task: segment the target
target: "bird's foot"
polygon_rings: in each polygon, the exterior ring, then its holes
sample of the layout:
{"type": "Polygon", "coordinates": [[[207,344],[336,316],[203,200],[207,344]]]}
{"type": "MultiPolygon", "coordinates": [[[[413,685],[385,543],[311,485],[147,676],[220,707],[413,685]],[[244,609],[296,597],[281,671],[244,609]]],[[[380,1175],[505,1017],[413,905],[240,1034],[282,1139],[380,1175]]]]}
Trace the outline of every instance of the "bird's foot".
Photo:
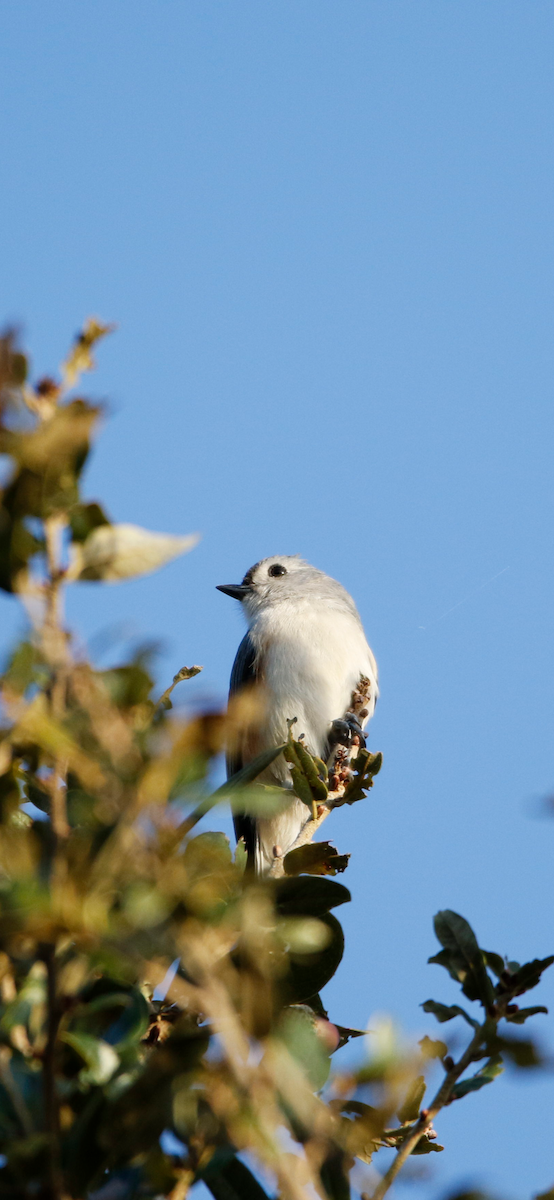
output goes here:
{"type": "Polygon", "coordinates": [[[331,749],[337,745],[343,746],[349,749],[355,744],[365,748],[366,742],[364,732],[358,720],[357,716],[353,713],[346,713],[344,718],[333,721],[329,733],[329,745],[331,749]]]}

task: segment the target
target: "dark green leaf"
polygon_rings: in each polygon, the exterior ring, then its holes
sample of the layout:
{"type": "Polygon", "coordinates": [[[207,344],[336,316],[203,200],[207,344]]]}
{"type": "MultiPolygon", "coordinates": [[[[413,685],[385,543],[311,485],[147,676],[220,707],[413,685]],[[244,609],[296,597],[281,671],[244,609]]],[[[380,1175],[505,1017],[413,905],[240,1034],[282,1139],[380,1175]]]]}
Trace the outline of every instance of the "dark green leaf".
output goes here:
{"type": "Polygon", "coordinates": [[[351,1194],[349,1179],[349,1162],[347,1156],[338,1149],[331,1149],[320,1168],[320,1176],[324,1191],[323,1194],[330,1200],[350,1200],[351,1194]]]}
{"type": "Polygon", "coordinates": [[[434,924],[436,935],[449,956],[449,972],[456,972],[464,993],[470,1000],[479,1000],[486,1008],[494,1003],[494,989],[486,970],[483,954],[478,945],[474,932],[466,919],[451,910],[442,910],[434,917],[434,924]]]}
{"type": "Polygon", "coordinates": [[[93,529],[103,525],[109,525],[110,521],[103,509],[98,503],[93,502],[88,504],[78,503],[71,509],[69,521],[73,542],[84,542],[93,529]]]}
{"type": "Polygon", "coordinates": [[[488,1052],[497,1055],[507,1056],[518,1068],[532,1068],[542,1065],[542,1058],[536,1046],[531,1040],[516,1038],[507,1038],[494,1034],[488,1039],[487,1048],[488,1052]]]}
{"type": "Polygon", "coordinates": [[[443,949],[435,955],[428,958],[428,964],[435,964],[443,966],[448,972],[451,978],[455,980],[458,983],[460,981],[458,968],[453,964],[452,955],[449,950],[443,949]]]}
{"type": "Polygon", "coordinates": [[[539,983],[542,972],[554,963],[554,954],[544,959],[535,959],[521,966],[511,977],[506,983],[503,990],[509,992],[514,995],[519,995],[533,988],[539,983]]]}
{"type": "Polygon", "coordinates": [[[304,1002],[322,989],[333,976],[339,965],[344,951],[344,937],[341,925],[331,913],[320,913],[319,920],[329,929],[330,939],[325,947],[310,954],[288,951],[289,972],[283,981],[283,989],[287,1003],[291,1004],[304,1002]]]}
{"type": "MultiPolygon", "coordinates": [[[[343,885],[325,878],[304,876],[306,877],[286,877],[275,881],[275,901],[277,910],[280,915],[296,915],[319,916],[328,912],[333,908],[351,900],[351,895],[347,888],[343,885]]],[[[311,992],[320,991],[316,986],[311,992]]]]}
{"type": "Polygon", "coordinates": [[[440,1152],[444,1150],[444,1147],[433,1140],[430,1140],[427,1134],[423,1134],[412,1151],[412,1155],[428,1154],[434,1152],[440,1152]]]}
{"type": "Polygon", "coordinates": [[[456,1005],[447,1006],[433,1000],[428,1000],[421,1005],[424,1011],[435,1015],[437,1019],[440,1023],[444,1023],[452,1019],[457,1016],[462,1016],[473,1028],[478,1028],[479,1022],[473,1018],[462,1008],[456,1005]]]}
{"type": "Polygon", "coordinates": [[[508,1022],[516,1024],[522,1024],[530,1017],[540,1013],[548,1014],[548,1009],[543,1006],[535,1006],[533,1007],[523,1008],[514,1013],[507,1014],[505,1019],[508,1022]]]}
{"type": "Polygon", "coordinates": [[[217,1151],[205,1168],[200,1172],[198,1177],[202,1179],[216,1200],[268,1200],[267,1194],[249,1169],[236,1156],[219,1165],[217,1151]]]}
{"type": "Polygon", "coordinates": [[[348,864],[350,855],[339,855],[330,841],[320,843],[309,843],[289,852],[284,859],[284,870],[287,875],[298,875],[303,873],[315,875],[334,875],[344,872],[348,864]]]}
{"type": "Polygon", "coordinates": [[[454,1086],[452,1093],[453,1099],[458,1099],[470,1092],[479,1090],[484,1086],[492,1082],[504,1069],[500,1055],[494,1055],[487,1062],[474,1076],[468,1079],[457,1082],[454,1086]]]}
{"type": "Polygon", "coordinates": [[[506,963],[503,957],[493,952],[483,950],[482,952],[486,964],[499,979],[506,969],[506,963]]]}

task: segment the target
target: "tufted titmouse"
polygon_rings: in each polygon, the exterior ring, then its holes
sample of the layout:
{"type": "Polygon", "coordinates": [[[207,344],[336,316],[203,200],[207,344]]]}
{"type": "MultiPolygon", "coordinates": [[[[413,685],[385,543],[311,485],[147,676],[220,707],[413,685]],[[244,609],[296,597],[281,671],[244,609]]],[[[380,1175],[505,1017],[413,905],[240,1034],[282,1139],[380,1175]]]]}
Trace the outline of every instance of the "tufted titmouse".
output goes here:
{"type": "MultiPolygon", "coordinates": [[[[296,556],[273,556],[253,565],[239,585],[219,585],[219,590],[241,601],[249,628],[240,645],[233,666],[230,685],[231,696],[247,686],[260,685],[262,700],[259,723],[246,731],[226,759],[229,778],[256,755],[287,740],[287,720],[297,717],[296,731],[305,735],[306,748],[326,761],[335,742],[347,742],[354,731],[362,732],[354,717],[343,719],[362,675],[370,680],[370,695],[362,725],[372,716],[378,694],[376,661],[366,639],[354,601],[338,582],[296,556]]],[[[252,818],[237,813],[234,818],[237,839],[243,836],[249,856],[259,873],[268,869],[276,856],[287,853],[310,815],[304,802],[294,798],[284,812],[272,818],[252,818]]],[[[289,766],[281,754],[260,778],[267,783],[291,788],[289,766]]]]}

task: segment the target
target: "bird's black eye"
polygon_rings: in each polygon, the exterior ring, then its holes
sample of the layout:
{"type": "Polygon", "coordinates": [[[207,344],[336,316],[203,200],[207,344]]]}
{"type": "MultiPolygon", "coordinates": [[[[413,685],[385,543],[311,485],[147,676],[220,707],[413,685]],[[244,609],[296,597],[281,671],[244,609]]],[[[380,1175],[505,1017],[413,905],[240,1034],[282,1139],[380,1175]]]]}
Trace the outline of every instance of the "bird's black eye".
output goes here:
{"type": "Polygon", "coordinates": [[[285,568],[280,564],[273,564],[268,570],[268,575],[271,577],[276,577],[285,575],[287,573],[285,568]]]}

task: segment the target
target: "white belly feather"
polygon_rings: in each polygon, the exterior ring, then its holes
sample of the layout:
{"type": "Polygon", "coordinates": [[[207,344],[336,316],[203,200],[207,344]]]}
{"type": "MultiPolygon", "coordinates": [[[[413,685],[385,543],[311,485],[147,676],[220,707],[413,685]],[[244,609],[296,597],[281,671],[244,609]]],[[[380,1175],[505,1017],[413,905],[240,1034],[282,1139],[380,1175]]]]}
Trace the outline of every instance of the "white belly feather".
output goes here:
{"type": "MultiPolygon", "coordinates": [[[[369,677],[372,683],[372,697],[367,720],[372,716],[377,694],[376,664],[361,627],[351,614],[328,606],[316,606],[311,604],[288,605],[282,615],[273,609],[270,622],[261,615],[251,628],[251,636],[263,663],[263,680],[267,716],[258,732],[260,749],[272,747],[287,738],[287,720],[296,717],[294,737],[304,734],[307,748],[319,756],[324,755],[331,723],[345,714],[361,675],[369,677]]],[[[308,807],[296,798],[280,817],[257,820],[261,854],[259,868],[266,869],[274,859],[274,847],[284,854],[292,845],[309,816],[308,807]]],[[[290,787],[290,776],[287,762],[281,756],[264,774],[265,781],[290,787]]]]}

